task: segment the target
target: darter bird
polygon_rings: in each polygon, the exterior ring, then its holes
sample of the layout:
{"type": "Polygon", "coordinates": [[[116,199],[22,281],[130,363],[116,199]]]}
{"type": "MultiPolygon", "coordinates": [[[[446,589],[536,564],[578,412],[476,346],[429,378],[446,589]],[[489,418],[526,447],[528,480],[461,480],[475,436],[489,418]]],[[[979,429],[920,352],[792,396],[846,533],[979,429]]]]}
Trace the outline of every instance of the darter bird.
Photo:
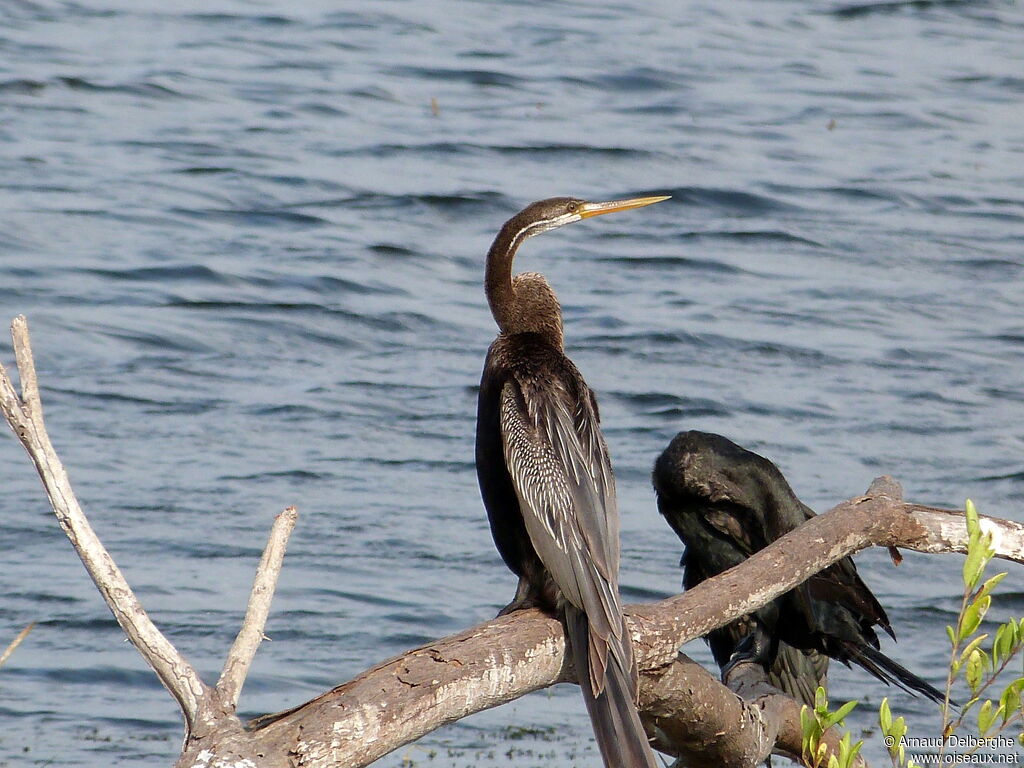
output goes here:
{"type": "Polygon", "coordinates": [[[507,566],[520,578],[515,598],[501,613],[535,605],[562,616],[577,674],[604,763],[609,768],[655,768],[656,764],[636,708],[638,673],[618,594],[619,526],[614,480],[594,395],[564,350],[562,312],[554,291],[541,273],[529,272],[512,275],[512,262],[526,238],[590,217],[642,207],[668,198],[652,197],[597,203],[561,196],[532,203],[502,226],[487,255],[485,287],[489,305],[500,332],[487,353],[479,394],[476,448],[478,478],[494,541],[507,566]]]}

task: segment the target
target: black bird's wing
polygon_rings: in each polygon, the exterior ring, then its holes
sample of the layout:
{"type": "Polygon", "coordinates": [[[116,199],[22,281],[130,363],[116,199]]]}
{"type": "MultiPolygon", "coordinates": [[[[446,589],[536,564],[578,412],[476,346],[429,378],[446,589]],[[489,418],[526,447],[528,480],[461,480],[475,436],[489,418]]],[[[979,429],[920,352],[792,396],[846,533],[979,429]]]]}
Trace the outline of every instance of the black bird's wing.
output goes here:
{"type": "Polygon", "coordinates": [[[512,376],[501,392],[500,422],[506,462],[532,544],[566,601],[586,614],[590,631],[590,683],[595,696],[602,691],[610,646],[626,670],[633,668],[629,638],[623,638],[623,622],[617,587],[619,556],[618,536],[619,528],[613,476],[592,396],[580,377],[547,377],[542,387],[512,376]]]}
{"type": "MultiPolygon", "coordinates": [[[[816,514],[796,496],[778,468],[768,460],[719,435],[692,431],[678,434],[655,463],[654,480],[660,510],[686,545],[684,584],[688,587],[727,569],[795,529],[816,514]]],[[[880,652],[875,625],[894,635],[885,611],[861,579],[852,558],[846,556],[751,615],[778,645],[780,656],[787,645],[801,651],[822,653],[846,663],[854,661],[879,678],[941,702],[942,693],[880,652]]],[[[791,657],[780,661],[770,653],[768,660],[777,662],[770,671],[782,679],[800,677],[800,696],[809,691],[824,668],[824,659],[791,657]]],[[[736,622],[708,635],[717,661],[721,664],[730,652],[733,636],[742,636],[743,624],[736,622]]]]}

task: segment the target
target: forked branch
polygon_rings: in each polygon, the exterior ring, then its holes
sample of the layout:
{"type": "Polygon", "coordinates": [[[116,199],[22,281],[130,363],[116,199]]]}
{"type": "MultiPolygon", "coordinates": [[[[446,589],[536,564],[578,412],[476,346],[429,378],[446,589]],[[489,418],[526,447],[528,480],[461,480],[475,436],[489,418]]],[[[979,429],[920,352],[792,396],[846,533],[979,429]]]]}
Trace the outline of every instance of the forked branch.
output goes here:
{"type": "MultiPolygon", "coordinates": [[[[20,397],[0,365],[0,407],[37,468],[58,519],[121,627],[181,706],[188,734],[178,766],[259,765],[263,768],[363,766],[438,727],[573,677],[560,623],[534,610],[502,617],[382,663],[296,709],[259,719],[245,731],[233,713],[245,676],[259,644],[295,514],[291,507],[278,517],[259,567],[243,626],[229,654],[217,686],[211,688],[150,621],[108,552],[103,548],[77,503],[66,473],[46,433],[25,319],[19,316],[11,326],[22,389],[20,397]]],[[[850,500],[813,519],[733,569],[667,601],[626,607],[642,678],[640,706],[645,723],[662,750],[704,764],[753,765],[772,751],[799,752],[799,706],[779,695],[749,690],[741,681],[729,680],[739,698],[699,666],[677,653],[679,646],[759,607],[839,559],[868,546],[901,547],[927,552],[964,552],[968,543],[964,518],[961,512],[903,503],[896,482],[880,478],[865,496],[850,500]]],[[[1024,525],[989,517],[981,517],[998,557],[1024,563],[1024,525]]]]}
{"type": "Polygon", "coordinates": [[[93,530],[82,510],[73,491],[66,471],[54,449],[46,431],[26,320],[19,315],[11,324],[12,336],[22,389],[20,398],[5,369],[0,365],[0,408],[35,465],[58,520],[114,616],[131,642],[139,651],[181,707],[189,733],[195,728],[200,709],[200,701],[209,691],[198,674],[150,620],[118,567],[93,530]]]}
{"type": "Polygon", "coordinates": [[[237,705],[240,693],[252,661],[258,648],[264,637],[263,633],[282,564],[288,539],[297,521],[296,507],[287,507],[275,520],[269,540],[258,567],[242,627],[228,655],[217,686],[222,698],[233,710],[237,705]]]}
{"type": "Polygon", "coordinates": [[[25,317],[17,316],[12,323],[11,331],[21,387],[20,397],[6,370],[0,364],[0,409],[36,467],[57,518],[111,611],[127,636],[178,703],[185,721],[186,741],[198,730],[207,732],[233,713],[247,672],[261,639],[288,538],[295,524],[296,510],[291,506],[277,518],[259,567],[243,626],[229,654],[218,687],[212,688],[203,682],[194,668],[151,621],[118,567],[90,525],[75,496],[66,471],[51,442],[45,427],[37,377],[25,317]]]}
{"type": "MultiPolygon", "coordinates": [[[[757,740],[786,752],[799,745],[799,706],[774,709],[783,722],[774,724],[778,739],[762,739],[764,732],[743,732],[740,722],[760,727],[746,707],[709,676],[675,665],[679,646],[753,610],[841,558],[868,546],[901,547],[928,552],[966,550],[964,513],[903,503],[895,482],[885,478],[872,486],[871,494],[852,499],[815,518],[731,570],[701,584],[682,595],[656,603],[627,606],[626,612],[642,677],[641,713],[652,732],[670,735],[660,745],[669,753],[717,755],[712,761],[727,765],[748,765],[750,741],[757,740]],[[678,741],[700,725],[716,737],[683,744],[678,741]],[[672,684],[666,693],[663,682],[669,671],[672,684]],[[694,694],[669,696],[672,689],[694,694]]],[[[487,623],[392,659],[298,708],[257,722],[252,736],[266,746],[287,747],[303,766],[343,765],[358,768],[443,725],[573,677],[560,624],[536,611],[523,611],[487,623]]],[[[1024,525],[991,517],[984,519],[1000,558],[1024,562],[1024,525]]]]}

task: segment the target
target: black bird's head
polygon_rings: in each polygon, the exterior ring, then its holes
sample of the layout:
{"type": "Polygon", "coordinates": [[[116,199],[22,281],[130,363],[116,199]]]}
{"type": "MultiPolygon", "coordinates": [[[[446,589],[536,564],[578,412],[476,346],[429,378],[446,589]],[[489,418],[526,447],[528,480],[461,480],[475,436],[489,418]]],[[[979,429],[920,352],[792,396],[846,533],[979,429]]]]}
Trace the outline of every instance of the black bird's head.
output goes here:
{"type": "Polygon", "coordinates": [[[724,531],[735,541],[743,541],[747,553],[758,550],[797,527],[814,514],[795,494],[781,472],[772,462],[720,435],[696,431],[680,432],[658,458],[654,466],[653,478],[659,509],[687,545],[686,531],[698,530],[697,517],[724,531]]]}

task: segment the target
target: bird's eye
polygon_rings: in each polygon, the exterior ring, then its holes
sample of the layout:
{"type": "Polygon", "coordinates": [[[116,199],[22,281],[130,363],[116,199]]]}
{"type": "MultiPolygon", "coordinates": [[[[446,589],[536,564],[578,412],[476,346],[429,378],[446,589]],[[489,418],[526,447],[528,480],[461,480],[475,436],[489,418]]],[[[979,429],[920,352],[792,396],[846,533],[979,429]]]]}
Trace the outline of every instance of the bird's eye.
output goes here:
{"type": "Polygon", "coordinates": [[[576,201],[570,201],[566,207],[567,213],[571,214],[575,214],[579,212],[580,208],[580,204],[576,201]]]}

